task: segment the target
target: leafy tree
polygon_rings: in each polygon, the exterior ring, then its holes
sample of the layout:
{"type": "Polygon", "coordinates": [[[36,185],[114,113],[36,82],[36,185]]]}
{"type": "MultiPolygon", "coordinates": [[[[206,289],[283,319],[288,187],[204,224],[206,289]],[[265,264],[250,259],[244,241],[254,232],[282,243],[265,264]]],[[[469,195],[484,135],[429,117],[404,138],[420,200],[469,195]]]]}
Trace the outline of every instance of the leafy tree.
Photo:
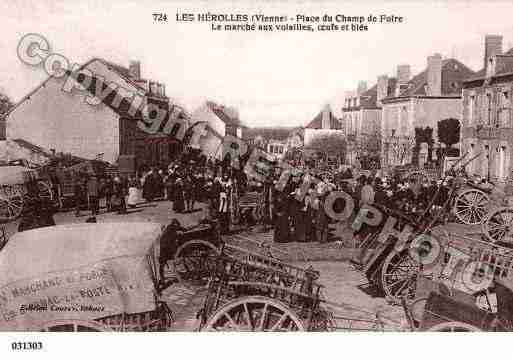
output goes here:
{"type": "Polygon", "coordinates": [[[438,122],[438,138],[439,142],[445,144],[447,147],[451,147],[455,144],[459,142],[460,138],[460,124],[459,120],[452,118],[448,118],[438,122]]]}
{"type": "Polygon", "coordinates": [[[446,148],[442,150],[441,156],[444,156],[449,153],[452,153],[452,146],[460,141],[460,124],[459,120],[452,118],[448,118],[438,122],[438,138],[439,142],[445,144],[446,148]]]}
{"type": "Polygon", "coordinates": [[[344,159],[347,149],[347,142],[345,138],[339,135],[335,134],[326,134],[318,137],[314,137],[308,146],[306,146],[306,149],[316,150],[321,152],[329,156],[338,156],[344,159]]]}

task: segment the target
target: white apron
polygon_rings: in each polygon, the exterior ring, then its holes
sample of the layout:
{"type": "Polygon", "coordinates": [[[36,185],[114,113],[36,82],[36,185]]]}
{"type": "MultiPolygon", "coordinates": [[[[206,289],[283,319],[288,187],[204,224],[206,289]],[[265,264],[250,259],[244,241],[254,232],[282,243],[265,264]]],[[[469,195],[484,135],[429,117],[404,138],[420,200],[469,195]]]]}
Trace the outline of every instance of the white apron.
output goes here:
{"type": "Polygon", "coordinates": [[[137,205],[137,203],[139,203],[141,195],[139,189],[135,187],[130,187],[128,193],[128,195],[127,204],[131,206],[137,205]]]}

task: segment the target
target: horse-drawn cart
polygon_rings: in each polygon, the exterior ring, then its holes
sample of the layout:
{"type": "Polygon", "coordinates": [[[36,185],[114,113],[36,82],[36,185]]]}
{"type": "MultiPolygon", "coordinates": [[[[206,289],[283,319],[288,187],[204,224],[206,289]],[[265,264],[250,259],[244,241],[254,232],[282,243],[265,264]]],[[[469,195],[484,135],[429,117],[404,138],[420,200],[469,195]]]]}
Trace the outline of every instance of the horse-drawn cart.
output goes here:
{"type": "Polygon", "coordinates": [[[319,283],[320,273],[311,267],[303,268],[289,264],[265,254],[232,245],[225,245],[220,251],[215,263],[204,304],[200,312],[200,330],[205,331],[325,331],[348,330],[368,330],[379,331],[400,329],[400,324],[382,316],[378,313],[372,313],[345,303],[330,302],[324,297],[323,286],[319,283]],[[346,315],[340,315],[337,311],[344,308],[346,315]]]}
{"type": "Polygon", "coordinates": [[[127,331],[147,331],[166,330],[171,322],[171,313],[157,290],[160,279],[158,267],[160,240],[163,231],[161,224],[145,223],[103,223],[90,224],[61,225],[32,230],[15,234],[0,253],[0,330],[17,331],[93,331],[104,330],[127,331]]]}
{"type": "Polygon", "coordinates": [[[443,253],[452,249],[454,242],[448,242],[433,230],[450,211],[454,209],[456,216],[461,215],[465,225],[483,223],[480,231],[466,241],[460,241],[464,248],[471,247],[480,247],[482,243],[498,247],[513,247],[513,208],[505,207],[500,207],[499,197],[492,202],[485,191],[466,180],[445,177],[442,181],[450,183],[446,197],[434,212],[434,204],[440,195],[440,188],[436,191],[427,208],[421,215],[416,216],[408,215],[376,205],[384,215],[385,220],[361,242],[359,256],[355,260],[367,276],[369,280],[379,288],[392,303],[399,303],[403,300],[414,300],[416,289],[416,278],[425,269],[423,264],[418,261],[419,251],[424,253],[429,251],[435,241],[437,249],[443,253]],[[392,235],[380,235],[385,227],[385,222],[392,218],[394,222],[394,230],[392,235]],[[433,241],[422,241],[423,236],[429,236],[433,241]],[[399,240],[398,232],[405,232],[404,238],[399,240]],[[497,207],[492,211],[492,205],[497,207]]]}
{"type": "Polygon", "coordinates": [[[403,304],[412,329],[417,330],[440,331],[513,331],[513,249],[501,247],[488,242],[481,242],[461,236],[447,233],[446,244],[443,254],[443,259],[430,269],[422,271],[417,277],[415,298],[409,304],[403,299],[403,304]],[[457,268],[453,265],[458,262],[457,268]]]}

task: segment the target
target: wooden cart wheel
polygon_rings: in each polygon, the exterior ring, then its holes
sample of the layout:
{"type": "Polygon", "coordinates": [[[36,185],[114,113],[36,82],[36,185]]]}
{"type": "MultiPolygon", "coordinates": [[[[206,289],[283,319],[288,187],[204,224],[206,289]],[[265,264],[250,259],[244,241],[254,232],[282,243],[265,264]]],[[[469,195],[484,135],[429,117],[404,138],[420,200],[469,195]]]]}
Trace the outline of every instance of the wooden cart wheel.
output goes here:
{"type": "Polygon", "coordinates": [[[305,331],[305,327],[299,317],[284,304],[276,300],[260,296],[249,296],[236,299],[226,304],[208,318],[206,323],[202,330],[206,331],[305,331]]]}
{"type": "Polygon", "coordinates": [[[18,218],[22,213],[24,205],[24,193],[21,185],[5,185],[0,187],[0,221],[12,221],[18,218]]]}
{"type": "Polygon", "coordinates": [[[403,250],[404,251],[398,252],[394,250],[387,256],[382,265],[381,269],[380,278],[381,280],[380,285],[388,300],[399,305],[402,298],[409,300],[413,299],[415,295],[417,277],[420,267],[418,262],[410,256],[408,248],[403,250]]]}
{"type": "Polygon", "coordinates": [[[482,330],[472,325],[462,322],[452,321],[450,322],[445,322],[437,324],[427,329],[427,331],[438,332],[478,332],[482,331],[482,330]]]}
{"type": "Polygon", "coordinates": [[[409,305],[409,309],[412,319],[418,323],[420,323],[422,320],[426,303],[428,298],[426,297],[421,297],[416,299],[409,305]]]}
{"type": "Polygon", "coordinates": [[[174,266],[177,277],[184,284],[192,286],[203,286],[207,285],[212,273],[215,268],[215,260],[219,254],[219,250],[216,246],[209,242],[201,240],[191,240],[181,245],[177,250],[174,256],[174,266]]]}
{"type": "Polygon", "coordinates": [[[499,243],[497,242],[513,245],[513,208],[506,207],[504,208],[500,208],[490,213],[483,224],[482,230],[488,240],[489,240],[493,243],[499,243]]]}
{"type": "Polygon", "coordinates": [[[489,203],[489,198],[487,194],[477,189],[468,189],[459,194],[455,200],[454,207],[454,214],[460,222],[469,225],[473,225],[482,223],[486,216],[487,210],[486,208],[489,203]]]}
{"type": "Polygon", "coordinates": [[[95,321],[79,320],[71,319],[69,320],[57,320],[46,323],[40,327],[39,331],[46,332],[101,332],[112,331],[109,327],[95,321]]]}
{"type": "Polygon", "coordinates": [[[37,183],[39,190],[39,197],[47,200],[52,201],[54,196],[53,197],[53,192],[50,184],[44,181],[38,181],[37,183]]]}

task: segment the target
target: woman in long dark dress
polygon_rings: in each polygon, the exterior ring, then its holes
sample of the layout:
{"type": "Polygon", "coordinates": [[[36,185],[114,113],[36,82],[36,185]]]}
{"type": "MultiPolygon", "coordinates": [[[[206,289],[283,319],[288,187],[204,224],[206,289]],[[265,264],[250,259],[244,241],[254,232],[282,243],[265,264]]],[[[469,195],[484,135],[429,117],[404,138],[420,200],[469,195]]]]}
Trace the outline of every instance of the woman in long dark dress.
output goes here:
{"type": "Polygon", "coordinates": [[[182,213],[185,209],[184,190],[183,182],[182,178],[177,178],[174,188],[174,195],[173,210],[178,213],[182,213]]]}
{"type": "Polygon", "coordinates": [[[289,241],[290,232],[290,228],[286,205],[286,202],[282,196],[278,196],[280,197],[276,199],[275,210],[275,221],[274,238],[274,242],[281,243],[285,243],[289,241]]]}
{"type": "Polygon", "coordinates": [[[153,170],[151,170],[145,177],[143,187],[143,198],[148,202],[149,202],[153,201],[155,192],[155,182],[153,170]]]}

